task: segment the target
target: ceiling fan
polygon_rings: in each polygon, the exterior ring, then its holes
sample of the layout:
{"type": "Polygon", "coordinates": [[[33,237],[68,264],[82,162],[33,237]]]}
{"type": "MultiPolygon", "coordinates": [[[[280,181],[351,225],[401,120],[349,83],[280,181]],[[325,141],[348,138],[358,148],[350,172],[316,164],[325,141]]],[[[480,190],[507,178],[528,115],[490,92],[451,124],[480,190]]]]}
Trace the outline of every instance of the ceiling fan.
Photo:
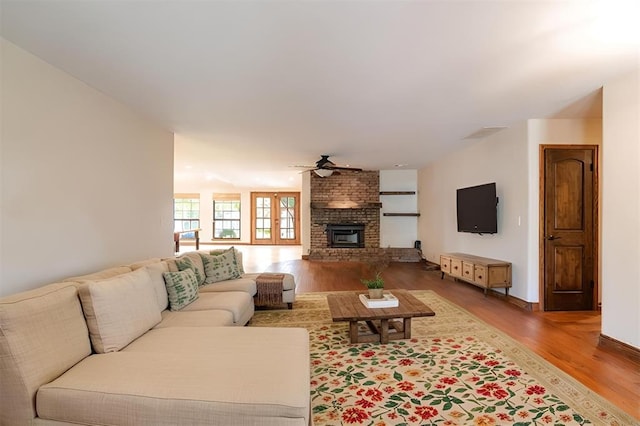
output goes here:
{"type": "Polygon", "coordinates": [[[296,167],[304,167],[315,172],[318,176],[323,177],[329,177],[335,172],[339,170],[362,171],[362,168],[357,168],[345,166],[339,166],[334,163],[329,159],[329,155],[321,155],[321,159],[316,162],[315,166],[293,166],[296,167]]]}

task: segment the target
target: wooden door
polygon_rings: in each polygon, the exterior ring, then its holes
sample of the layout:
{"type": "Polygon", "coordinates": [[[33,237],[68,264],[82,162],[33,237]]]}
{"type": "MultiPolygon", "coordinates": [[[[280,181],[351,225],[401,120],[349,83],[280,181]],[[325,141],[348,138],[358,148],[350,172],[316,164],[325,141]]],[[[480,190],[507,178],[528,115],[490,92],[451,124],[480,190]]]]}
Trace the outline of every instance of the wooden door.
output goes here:
{"type": "Polygon", "coordinates": [[[541,223],[541,247],[543,259],[543,283],[544,291],[543,304],[545,310],[591,310],[595,308],[597,243],[596,235],[597,211],[597,146],[542,146],[543,167],[541,200],[543,204],[541,223]]]}
{"type": "Polygon", "coordinates": [[[251,244],[280,245],[295,245],[300,244],[299,193],[295,192],[274,193],[258,192],[251,192],[252,223],[251,232],[251,244]]]}

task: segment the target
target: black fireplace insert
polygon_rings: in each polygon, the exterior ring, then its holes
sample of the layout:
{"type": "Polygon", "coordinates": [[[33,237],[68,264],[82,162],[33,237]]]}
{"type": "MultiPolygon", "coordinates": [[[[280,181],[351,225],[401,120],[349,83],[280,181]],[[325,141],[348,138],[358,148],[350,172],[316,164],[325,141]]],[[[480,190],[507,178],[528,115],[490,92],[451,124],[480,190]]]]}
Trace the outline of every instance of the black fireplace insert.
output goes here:
{"type": "Polygon", "coordinates": [[[360,223],[341,223],[339,224],[326,224],[326,230],[328,247],[335,248],[364,248],[364,233],[365,225],[360,223]]]}

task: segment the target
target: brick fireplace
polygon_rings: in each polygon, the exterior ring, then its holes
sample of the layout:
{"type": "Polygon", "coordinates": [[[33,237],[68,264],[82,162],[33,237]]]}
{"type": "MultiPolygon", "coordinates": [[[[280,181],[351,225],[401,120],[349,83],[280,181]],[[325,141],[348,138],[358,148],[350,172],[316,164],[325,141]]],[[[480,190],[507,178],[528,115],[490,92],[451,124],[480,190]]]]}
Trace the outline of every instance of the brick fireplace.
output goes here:
{"type": "Polygon", "coordinates": [[[378,261],[382,257],[401,262],[418,262],[422,260],[421,252],[413,248],[380,248],[380,213],[382,205],[380,201],[380,177],[378,171],[342,171],[329,177],[321,178],[314,173],[310,173],[310,197],[311,203],[310,226],[310,248],[308,259],[322,261],[361,261],[365,262],[378,261]],[[332,247],[330,231],[334,228],[342,231],[353,227],[338,237],[338,247],[332,247]]]}
{"type": "Polygon", "coordinates": [[[380,255],[380,212],[381,204],[379,200],[379,171],[341,171],[323,179],[312,172],[310,184],[311,214],[311,231],[309,259],[316,260],[357,260],[364,261],[376,258],[380,255]],[[347,230],[350,226],[359,230],[343,234],[344,245],[338,242],[337,247],[331,247],[331,229],[347,230]],[[355,244],[355,238],[359,236],[353,232],[360,232],[364,244],[355,244]]]}

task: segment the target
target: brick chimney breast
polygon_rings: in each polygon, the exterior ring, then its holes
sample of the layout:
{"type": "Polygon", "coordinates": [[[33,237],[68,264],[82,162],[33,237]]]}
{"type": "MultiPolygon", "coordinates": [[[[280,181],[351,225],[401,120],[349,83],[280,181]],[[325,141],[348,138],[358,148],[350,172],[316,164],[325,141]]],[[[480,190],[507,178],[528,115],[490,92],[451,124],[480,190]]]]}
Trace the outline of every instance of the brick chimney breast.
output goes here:
{"type": "Polygon", "coordinates": [[[311,210],[311,227],[310,250],[309,258],[315,260],[333,260],[337,261],[352,260],[365,260],[379,256],[380,237],[379,171],[341,171],[323,179],[311,172],[310,188],[311,210]],[[364,248],[329,248],[326,233],[326,224],[360,223],[365,225],[364,236],[364,248]]]}

